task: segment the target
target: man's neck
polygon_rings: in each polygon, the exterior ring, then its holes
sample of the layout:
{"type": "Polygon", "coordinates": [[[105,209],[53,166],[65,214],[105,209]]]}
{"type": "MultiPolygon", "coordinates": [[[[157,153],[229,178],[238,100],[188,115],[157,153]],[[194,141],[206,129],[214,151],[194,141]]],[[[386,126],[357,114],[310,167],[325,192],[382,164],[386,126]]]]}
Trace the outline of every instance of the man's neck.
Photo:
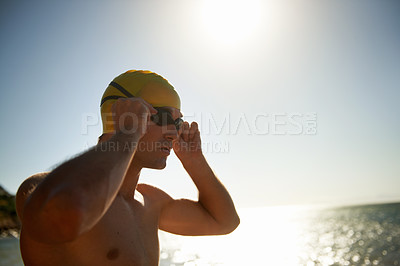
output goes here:
{"type": "Polygon", "coordinates": [[[119,190],[119,194],[127,198],[129,198],[133,197],[138,181],[140,175],[141,167],[136,167],[131,163],[130,167],[129,167],[125,176],[125,178],[119,190]]]}

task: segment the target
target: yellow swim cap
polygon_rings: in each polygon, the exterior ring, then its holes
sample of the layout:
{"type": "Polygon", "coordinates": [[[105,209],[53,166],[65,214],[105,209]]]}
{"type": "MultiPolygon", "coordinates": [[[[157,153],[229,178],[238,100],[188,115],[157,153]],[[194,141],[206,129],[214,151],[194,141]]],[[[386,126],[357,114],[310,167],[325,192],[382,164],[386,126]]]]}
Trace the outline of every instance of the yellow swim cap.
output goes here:
{"type": "Polygon", "coordinates": [[[109,85],[103,94],[100,106],[101,108],[101,114],[103,125],[103,134],[115,131],[112,117],[111,108],[114,102],[119,98],[140,97],[155,107],[163,107],[168,106],[180,109],[180,100],[179,96],[172,85],[164,78],[154,72],[141,70],[130,70],[116,77],[109,85]]]}

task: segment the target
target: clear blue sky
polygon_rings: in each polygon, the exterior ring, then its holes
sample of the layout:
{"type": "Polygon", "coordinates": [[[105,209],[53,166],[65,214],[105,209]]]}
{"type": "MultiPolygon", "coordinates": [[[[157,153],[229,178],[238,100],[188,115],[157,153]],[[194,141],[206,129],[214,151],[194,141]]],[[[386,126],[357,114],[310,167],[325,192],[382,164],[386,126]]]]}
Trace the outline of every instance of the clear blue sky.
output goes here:
{"type": "MultiPolygon", "coordinates": [[[[101,125],[94,123],[99,117],[99,102],[104,89],[115,76],[129,69],[149,69],[166,77],[175,87],[182,99],[182,110],[187,119],[199,121],[204,143],[209,144],[206,156],[217,174],[229,190],[239,207],[287,204],[372,202],[400,200],[400,36],[400,3],[396,1],[357,0],[353,1],[203,1],[1,1],[0,14],[1,50],[1,93],[0,184],[14,194],[24,179],[35,173],[48,170],[95,144],[101,132],[101,125]],[[316,134],[306,134],[306,120],[310,114],[316,114],[316,134]],[[85,121],[94,124],[85,128],[85,121]]],[[[157,185],[175,197],[196,197],[196,190],[174,155],[164,171],[143,170],[143,181],[157,185]]]]}

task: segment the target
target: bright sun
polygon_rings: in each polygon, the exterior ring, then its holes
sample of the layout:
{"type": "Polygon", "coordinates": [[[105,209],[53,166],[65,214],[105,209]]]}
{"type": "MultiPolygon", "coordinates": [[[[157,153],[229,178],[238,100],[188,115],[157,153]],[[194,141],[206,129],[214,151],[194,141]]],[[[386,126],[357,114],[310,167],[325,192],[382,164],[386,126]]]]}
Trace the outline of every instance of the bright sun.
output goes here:
{"type": "Polygon", "coordinates": [[[205,0],[202,9],[202,19],[205,25],[206,30],[217,40],[227,45],[236,43],[247,38],[252,35],[261,22],[262,5],[260,0],[205,0]]]}

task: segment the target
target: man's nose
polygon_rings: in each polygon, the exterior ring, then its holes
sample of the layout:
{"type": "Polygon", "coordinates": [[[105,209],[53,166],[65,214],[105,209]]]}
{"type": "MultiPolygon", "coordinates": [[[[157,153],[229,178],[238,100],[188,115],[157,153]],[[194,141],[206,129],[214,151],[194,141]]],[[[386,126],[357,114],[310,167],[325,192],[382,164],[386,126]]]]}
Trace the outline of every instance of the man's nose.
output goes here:
{"type": "Polygon", "coordinates": [[[165,132],[164,135],[167,140],[172,141],[176,140],[179,136],[179,134],[175,126],[173,125],[169,125],[165,128],[165,132]]]}

